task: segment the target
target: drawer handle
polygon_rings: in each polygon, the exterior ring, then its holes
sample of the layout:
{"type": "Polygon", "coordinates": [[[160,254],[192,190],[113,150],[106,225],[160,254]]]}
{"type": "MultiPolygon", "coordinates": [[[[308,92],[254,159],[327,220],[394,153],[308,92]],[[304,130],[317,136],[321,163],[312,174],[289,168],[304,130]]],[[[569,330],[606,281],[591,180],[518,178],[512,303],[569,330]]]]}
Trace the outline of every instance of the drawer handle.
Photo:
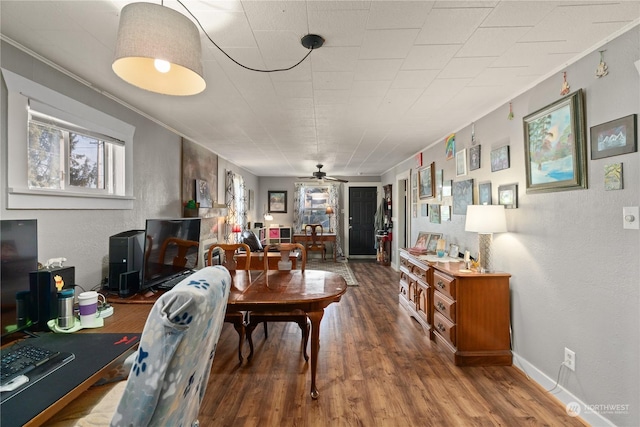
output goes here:
{"type": "Polygon", "coordinates": [[[446,329],[442,323],[438,323],[437,328],[439,330],[442,332],[445,332],[446,330],[446,329]]]}
{"type": "Polygon", "coordinates": [[[444,311],[446,310],[446,307],[442,302],[438,301],[436,305],[439,310],[444,311]]]}
{"type": "Polygon", "coordinates": [[[439,281],[438,280],[437,285],[440,289],[444,289],[446,287],[445,283],[441,282],[443,281],[439,281]]]}

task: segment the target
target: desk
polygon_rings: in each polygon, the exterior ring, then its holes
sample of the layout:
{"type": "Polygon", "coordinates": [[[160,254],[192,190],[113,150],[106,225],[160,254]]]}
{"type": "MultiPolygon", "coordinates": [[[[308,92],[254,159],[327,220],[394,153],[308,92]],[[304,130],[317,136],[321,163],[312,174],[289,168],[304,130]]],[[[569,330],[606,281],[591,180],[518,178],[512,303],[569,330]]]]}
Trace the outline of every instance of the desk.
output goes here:
{"type": "Polygon", "coordinates": [[[250,272],[240,270],[235,272],[228,302],[228,309],[235,311],[286,311],[301,310],[305,312],[311,321],[312,326],[311,337],[311,397],[316,400],[319,394],[316,385],[317,360],[319,349],[320,323],[324,313],[324,308],[334,302],[339,302],[347,287],[345,279],[340,274],[316,270],[307,270],[303,273],[299,270],[285,271],[270,270],[254,278],[251,277],[250,272]]]}
{"type": "MultiPolygon", "coordinates": [[[[333,251],[333,259],[336,263],[337,252],[336,241],[336,233],[324,233],[321,235],[317,235],[317,239],[324,242],[331,242],[333,251]]],[[[303,233],[299,234],[293,234],[293,243],[300,243],[304,245],[308,237],[303,233]]]]}
{"type": "Polygon", "coordinates": [[[10,398],[1,404],[1,426],[40,426],[74,399],[78,398],[92,385],[101,378],[107,375],[111,369],[121,364],[129,353],[136,347],[139,340],[139,333],[104,333],[106,328],[92,329],[93,335],[83,333],[63,334],[48,333],[36,338],[28,339],[31,343],[64,352],[74,353],[75,359],[40,379],[10,398]]]}

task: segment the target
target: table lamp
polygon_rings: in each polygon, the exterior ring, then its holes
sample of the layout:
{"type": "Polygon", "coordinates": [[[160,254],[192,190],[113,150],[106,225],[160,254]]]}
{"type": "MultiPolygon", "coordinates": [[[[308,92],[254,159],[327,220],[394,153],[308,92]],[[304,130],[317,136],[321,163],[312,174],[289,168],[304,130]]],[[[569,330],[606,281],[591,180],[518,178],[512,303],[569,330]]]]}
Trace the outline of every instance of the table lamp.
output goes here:
{"type": "Polygon", "coordinates": [[[238,234],[242,232],[242,228],[240,224],[234,224],[232,227],[232,233],[236,234],[235,235],[236,244],[237,243],[239,243],[239,238],[238,234]]]}
{"type": "Polygon", "coordinates": [[[329,218],[329,233],[331,233],[333,232],[331,224],[331,215],[335,214],[334,213],[334,211],[332,207],[327,205],[325,213],[329,218]]]}
{"type": "Polygon", "coordinates": [[[503,232],[507,232],[505,209],[503,205],[468,205],[466,216],[465,231],[477,232],[479,241],[479,256],[480,272],[488,272],[492,271],[491,247],[493,233],[503,232]]]}

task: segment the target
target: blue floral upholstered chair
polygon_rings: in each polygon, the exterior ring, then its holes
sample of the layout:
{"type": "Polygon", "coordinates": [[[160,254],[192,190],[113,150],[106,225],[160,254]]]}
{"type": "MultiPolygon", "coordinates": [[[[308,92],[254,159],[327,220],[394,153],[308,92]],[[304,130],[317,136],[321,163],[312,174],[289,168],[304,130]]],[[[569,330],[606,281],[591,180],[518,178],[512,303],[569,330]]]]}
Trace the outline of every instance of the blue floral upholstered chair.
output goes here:
{"type": "Polygon", "coordinates": [[[111,421],[111,426],[160,426],[191,427],[199,425],[197,419],[201,402],[205,392],[218,340],[222,329],[231,282],[230,274],[226,268],[218,266],[204,268],[192,274],[169,291],[159,297],[148,316],[124,391],[111,421]]]}

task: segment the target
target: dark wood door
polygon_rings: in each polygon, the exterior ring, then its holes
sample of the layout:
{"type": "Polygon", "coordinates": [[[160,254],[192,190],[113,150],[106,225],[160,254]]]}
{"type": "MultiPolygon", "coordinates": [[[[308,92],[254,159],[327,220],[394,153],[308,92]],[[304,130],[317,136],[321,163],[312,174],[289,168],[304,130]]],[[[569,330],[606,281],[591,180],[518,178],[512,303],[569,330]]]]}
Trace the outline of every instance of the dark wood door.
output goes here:
{"type": "Polygon", "coordinates": [[[375,236],[376,232],[374,222],[378,200],[377,187],[349,187],[349,256],[355,256],[370,255],[375,256],[376,252],[375,243],[375,236]]]}

